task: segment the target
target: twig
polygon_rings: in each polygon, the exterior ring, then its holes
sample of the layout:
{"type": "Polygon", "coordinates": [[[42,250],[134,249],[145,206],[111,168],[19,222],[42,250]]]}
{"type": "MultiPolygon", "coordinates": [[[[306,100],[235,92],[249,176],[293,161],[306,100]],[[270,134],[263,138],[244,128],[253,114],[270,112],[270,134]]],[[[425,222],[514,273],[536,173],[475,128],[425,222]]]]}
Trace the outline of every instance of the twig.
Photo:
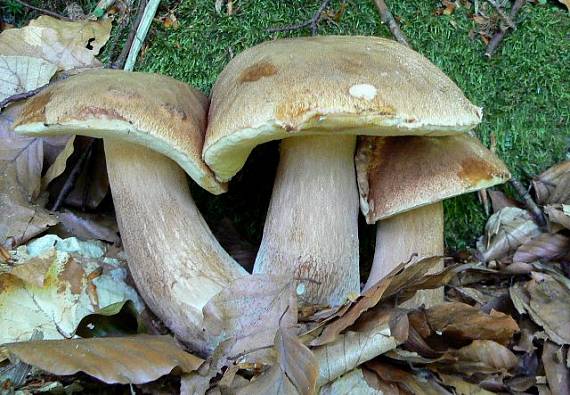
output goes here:
{"type": "MultiPolygon", "coordinates": [[[[499,31],[495,33],[486,48],[485,52],[485,56],[490,58],[495,52],[497,48],[510,28],[509,26],[501,26],[499,31]]],[[[526,2],[526,0],[516,0],[511,9],[509,16],[513,24],[514,29],[514,21],[518,13],[522,7],[526,2]]]]}
{"type": "Polygon", "coordinates": [[[526,207],[527,208],[537,224],[541,227],[543,227],[546,225],[546,221],[544,215],[542,211],[534,201],[527,190],[517,179],[511,178],[510,183],[523,200],[526,207]]]}
{"type": "Polygon", "coordinates": [[[398,42],[406,46],[410,47],[407,39],[405,35],[401,30],[398,24],[390,11],[387,6],[384,0],[374,0],[377,7],[379,11],[381,17],[381,21],[386,24],[394,37],[398,42]]]}
{"type": "Polygon", "coordinates": [[[136,60],[147,34],[156,13],[160,0],[149,0],[145,8],[142,18],[138,27],[128,55],[123,69],[129,71],[133,70],[136,60]]]}
{"type": "Polygon", "coordinates": [[[142,20],[144,13],[148,0],[139,0],[136,17],[132,25],[128,36],[126,41],[120,54],[112,65],[112,68],[117,69],[122,69],[125,65],[127,57],[129,53],[134,40],[136,36],[137,30],[142,20]]]}
{"type": "Polygon", "coordinates": [[[496,11],[499,15],[511,29],[516,30],[516,26],[511,18],[507,15],[505,13],[503,9],[496,1],[497,0],[487,0],[495,9],[496,11]]]}
{"type": "Polygon", "coordinates": [[[15,94],[8,97],[1,101],[0,102],[0,110],[4,109],[7,105],[13,102],[21,100],[26,99],[37,94],[38,93],[46,87],[47,87],[47,83],[46,85],[40,87],[29,91],[15,94]]]}
{"type": "Polygon", "coordinates": [[[56,18],[67,21],[71,21],[71,19],[49,10],[43,9],[32,5],[25,2],[21,0],[14,0],[18,3],[22,5],[27,8],[31,9],[43,14],[51,16],[55,18],[56,18]]]}
{"type": "Polygon", "coordinates": [[[284,26],[282,27],[271,28],[267,30],[269,33],[282,32],[297,30],[310,26],[312,35],[317,35],[319,22],[323,15],[323,13],[327,6],[330,4],[331,0],[324,0],[321,4],[319,8],[315,13],[312,18],[304,22],[297,24],[284,26]]]}

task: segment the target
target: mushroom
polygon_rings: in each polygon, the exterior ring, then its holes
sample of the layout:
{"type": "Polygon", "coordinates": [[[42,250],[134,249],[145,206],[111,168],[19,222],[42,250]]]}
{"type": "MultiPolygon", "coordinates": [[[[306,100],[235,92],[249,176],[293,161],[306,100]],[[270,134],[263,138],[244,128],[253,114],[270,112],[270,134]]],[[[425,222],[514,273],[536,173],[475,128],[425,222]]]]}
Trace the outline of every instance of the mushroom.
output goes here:
{"type": "MultiPolygon", "coordinates": [[[[401,263],[409,260],[413,254],[418,254],[418,259],[422,257],[440,256],[444,254],[444,239],[443,200],[455,196],[493,186],[506,181],[511,177],[505,164],[475,138],[468,135],[442,137],[362,137],[359,143],[356,156],[356,165],[362,212],[368,224],[377,223],[376,246],[372,268],[364,289],[369,288],[388,274],[401,263]]],[[[443,302],[443,288],[437,290],[420,292],[412,303],[429,306],[443,302]]],[[[441,262],[436,271],[444,268],[441,262]]]]}
{"type": "Polygon", "coordinates": [[[301,302],[336,305],[359,293],[359,260],[357,227],[358,195],[355,177],[354,152],[357,135],[424,135],[441,136],[466,132],[479,123],[482,111],[469,102],[457,86],[427,59],[412,50],[393,41],[376,37],[323,36],[317,37],[276,40],[253,47],[233,58],[220,75],[213,89],[203,157],[220,181],[228,181],[238,172],[255,146],[268,141],[281,139],[280,159],[261,244],[253,271],[287,275],[304,281],[298,285],[298,293],[304,292],[301,302]]]}
{"type": "Polygon", "coordinates": [[[208,101],[203,94],[183,83],[164,76],[115,70],[98,70],[85,72],[50,86],[26,102],[20,117],[16,122],[16,132],[32,136],[43,135],[76,134],[104,138],[105,149],[109,178],[118,221],[131,273],[141,294],[150,308],[175,334],[201,351],[205,351],[202,335],[202,307],[217,293],[235,279],[248,274],[223,249],[214,237],[192,200],[185,172],[202,187],[215,194],[224,192],[225,186],[216,181],[211,172],[201,159],[208,101]]]}

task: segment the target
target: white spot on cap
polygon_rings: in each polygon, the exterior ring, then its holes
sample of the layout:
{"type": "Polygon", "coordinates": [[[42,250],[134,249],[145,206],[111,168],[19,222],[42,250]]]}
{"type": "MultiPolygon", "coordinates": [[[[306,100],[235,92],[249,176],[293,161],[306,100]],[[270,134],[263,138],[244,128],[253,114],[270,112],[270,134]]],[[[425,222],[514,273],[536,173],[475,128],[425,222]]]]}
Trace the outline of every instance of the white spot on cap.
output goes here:
{"type": "Polygon", "coordinates": [[[373,85],[367,84],[357,84],[350,87],[349,92],[351,96],[361,99],[364,99],[369,101],[375,98],[377,94],[377,89],[373,85]]]}

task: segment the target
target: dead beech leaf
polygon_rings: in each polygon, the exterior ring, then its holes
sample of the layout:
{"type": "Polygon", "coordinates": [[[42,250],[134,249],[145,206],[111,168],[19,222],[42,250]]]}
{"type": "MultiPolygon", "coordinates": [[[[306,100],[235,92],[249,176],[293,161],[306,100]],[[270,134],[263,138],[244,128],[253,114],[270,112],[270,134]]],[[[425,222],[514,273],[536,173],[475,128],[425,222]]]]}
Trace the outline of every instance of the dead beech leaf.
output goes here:
{"type": "Polygon", "coordinates": [[[298,338],[292,330],[281,324],[275,338],[275,347],[277,351],[277,362],[268,370],[255,379],[248,385],[239,389],[237,395],[256,394],[293,394],[310,395],[315,393],[319,369],[317,361],[313,354],[298,338]]]}
{"type": "Polygon", "coordinates": [[[545,214],[546,214],[551,224],[554,223],[562,226],[562,227],[570,230],[570,205],[564,204],[558,205],[548,205],[544,207],[545,214]]]}
{"type": "Polygon", "coordinates": [[[443,374],[440,373],[439,376],[442,381],[445,385],[450,386],[454,388],[457,395],[492,395],[496,393],[488,391],[476,384],[471,383],[464,380],[461,377],[453,375],[443,374]]]}
{"type": "Polygon", "coordinates": [[[525,283],[515,283],[510,289],[511,298],[515,307],[521,314],[525,313],[529,314],[531,319],[537,324],[542,327],[550,339],[559,345],[570,344],[570,309],[568,309],[568,302],[570,299],[570,290],[563,282],[559,281],[549,274],[543,273],[533,272],[531,280],[525,283]]]}
{"type": "Polygon", "coordinates": [[[494,213],[506,207],[521,207],[519,202],[506,196],[503,192],[499,191],[491,190],[487,190],[490,197],[494,213]]]}
{"type": "Polygon", "coordinates": [[[487,222],[485,229],[485,235],[482,240],[478,243],[477,247],[479,251],[481,260],[487,262],[491,260],[500,259],[518,248],[522,244],[541,233],[538,226],[527,211],[514,207],[506,207],[491,216],[487,222]]]}
{"type": "Polygon", "coordinates": [[[60,175],[65,171],[67,160],[71,155],[74,151],[74,146],[75,136],[70,136],[69,140],[66,142],[65,146],[57,156],[54,161],[51,165],[47,170],[41,181],[41,189],[44,190],[46,189],[48,184],[54,179],[60,175]]]}
{"type": "Polygon", "coordinates": [[[549,387],[553,395],[566,395],[570,390],[570,368],[564,365],[568,354],[567,348],[558,346],[549,341],[545,341],[542,356],[542,360],[549,387]]]}
{"type": "Polygon", "coordinates": [[[105,241],[116,244],[120,242],[118,234],[118,226],[114,217],[100,214],[94,214],[79,212],[68,210],[64,210],[56,214],[60,223],[54,227],[53,231],[60,235],[63,231],[70,236],[72,235],[85,240],[93,239],[105,241]]]}
{"type": "Polygon", "coordinates": [[[319,395],[355,394],[366,395],[378,395],[378,390],[381,390],[383,395],[399,395],[398,388],[390,388],[390,385],[382,386],[382,384],[375,374],[368,372],[362,370],[364,369],[357,368],[342,376],[332,382],[327,384],[320,389],[319,395]]]}
{"type": "Polygon", "coordinates": [[[570,160],[569,160],[553,166],[537,177],[532,183],[534,189],[537,197],[537,203],[542,205],[551,204],[570,204],[570,160]]]}
{"type": "Polygon", "coordinates": [[[397,393],[412,394],[435,395],[451,395],[451,392],[448,391],[434,380],[430,378],[422,377],[419,374],[417,375],[385,362],[375,360],[364,365],[365,368],[374,373],[385,383],[393,383],[402,389],[397,393]]]}
{"type": "Polygon", "coordinates": [[[234,337],[236,341],[232,349],[231,355],[246,353],[254,349],[272,345],[281,320],[283,325],[295,325],[297,318],[297,306],[293,282],[286,277],[257,274],[235,280],[231,285],[213,297],[203,308],[204,319],[203,326],[211,342],[210,347],[215,348],[220,342],[234,337]]]}
{"type": "Polygon", "coordinates": [[[570,238],[561,234],[543,233],[529,240],[519,247],[516,251],[513,258],[513,262],[525,262],[529,263],[539,260],[550,261],[564,256],[570,252],[570,238]]]}
{"type": "Polygon", "coordinates": [[[470,373],[479,372],[507,372],[513,369],[517,365],[518,361],[517,357],[506,347],[496,342],[488,340],[474,340],[470,345],[463,347],[458,350],[448,352],[459,360],[457,363],[448,366],[458,372],[470,373]]]}
{"type": "Polygon", "coordinates": [[[48,16],[41,16],[35,20],[31,21],[29,25],[22,28],[5,30],[0,35],[0,55],[13,56],[27,56],[41,58],[50,63],[56,65],[59,70],[66,70],[83,67],[97,67],[102,65],[95,57],[109,38],[111,27],[111,19],[100,21],[64,21],[48,16]]]}
{"type": "Polygon", "coordinates": [[[478,309],[469,305],[457,302],[452,302],[434,306],[426,310],[426,315],[427,321],[432,330],[438,332],[443,332],[444,336],[451,337],[460,340],[493,340],[506,345],[511,339],[514,333],[518,332],[519,328],[515,320],[511,316],[493,310],[490,314],[486,314],[478,309]]]}
{"type": "Polygon", "coordinates": [[[40,58],[25,56],[6,56],[0,55],[0,73],[3,77],[0,81],[0,101],[15,94],[27,92],[48,84],[51,78],[56,72],[56,66],[40,58]]]}
{"type": "Polygon", "coordinates": [[[9,352],[24,362],[56,375],[70,375],[82,371],[107,383],[140,384],[153,381],[177,368],[181,371],[187,373],[199,368],[203,360],[186,352],[169,336],[141,336],[112,338],[114,337],[81,339],[32,341],[7,344],[3,345],[9,352]]]}

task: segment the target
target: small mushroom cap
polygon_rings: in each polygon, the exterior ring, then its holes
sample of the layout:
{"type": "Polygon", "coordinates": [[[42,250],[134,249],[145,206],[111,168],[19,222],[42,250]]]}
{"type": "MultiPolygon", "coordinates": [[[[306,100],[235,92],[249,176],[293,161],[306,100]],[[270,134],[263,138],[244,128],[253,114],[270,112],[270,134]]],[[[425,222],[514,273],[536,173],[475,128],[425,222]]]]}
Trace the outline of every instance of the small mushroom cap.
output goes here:
{"type": "Polygon", "coordinates": [[[445,137],[362,137],[357,148],[356,159],[357,178],[360,196],[361,209],[369,225],[391,216],[452,197],[490,187],[507,181],[511,176],[505,164],[494,154],[482,145],[478,139],[465,134],[445,137]]]}
{"type": "Polygon", "coordinates": [[[112,138],[139,144],[161,153],[178,163],[200,186],[213,193],[218,194],[225,191],[225,185],[219,183],[201,158],[208,105],[208,100],[206,96],[186,84],[165,76],[154,74],[101,69],[82,73],[51,85],[26,102],[20,116],[15,122],[15,132],[27,135],[50,135],[75,134],[103,138],[112,138]]]}
{"type": "Polygon", "coordinates": [[[481,121],[481,109],[471,104],[458,87],[441,71],[420,54],[394,41],[375,37],[353,36],[320,36],[270,41],[249,49],[235,57],[222,72],[213,89],[203,157],[220,180],[227,181],[241,169],[252,149],[257,145],[268,141],[297,136],[321,134],[388,135],[445,135],[461,133],[470,130],[481,121]]]}

